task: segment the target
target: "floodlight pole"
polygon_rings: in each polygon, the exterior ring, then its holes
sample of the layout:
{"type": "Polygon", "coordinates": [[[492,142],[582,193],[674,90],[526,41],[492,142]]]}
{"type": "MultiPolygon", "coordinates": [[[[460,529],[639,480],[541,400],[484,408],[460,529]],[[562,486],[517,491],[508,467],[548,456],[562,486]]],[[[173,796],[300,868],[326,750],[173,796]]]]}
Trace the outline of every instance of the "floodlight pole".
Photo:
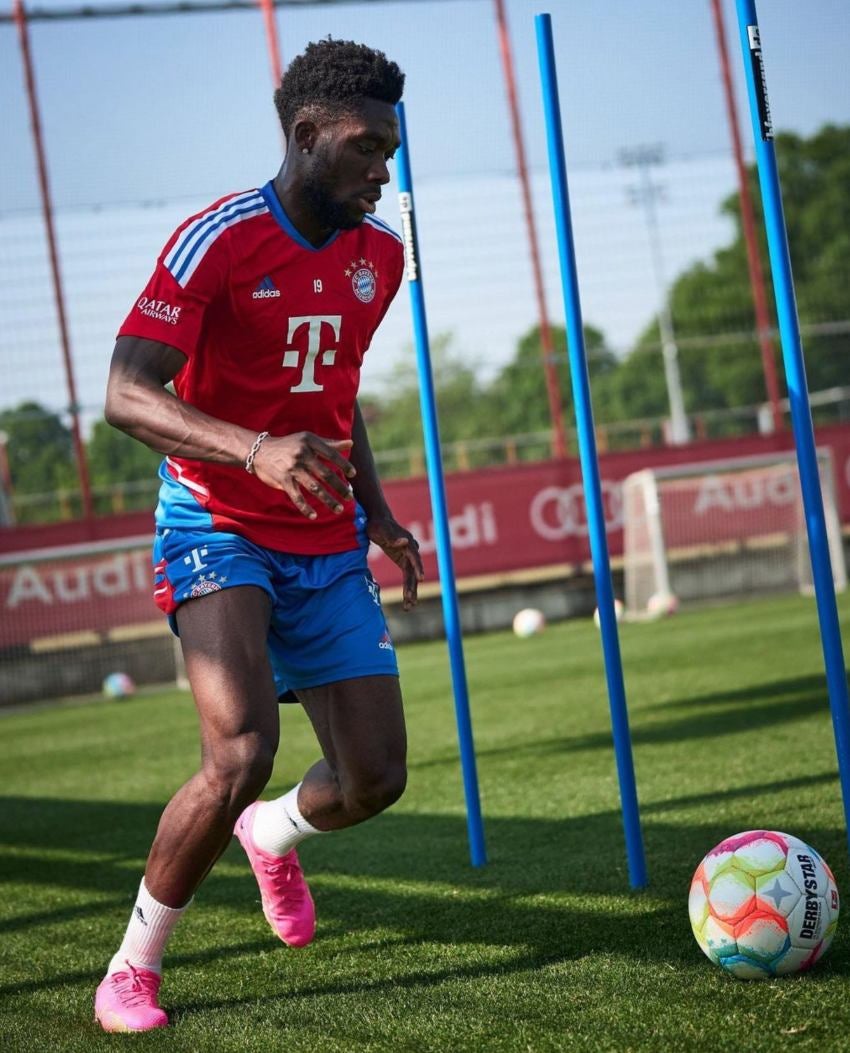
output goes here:
{"type": "Polygon", "coordinates": [[[660,188],[652,182],[649,169],[651,165],[660,163],[663,159],[663,148],[659,145],[644,145],[620,151],[620,161],[627,166],[633,166],[638,169],[640,185],[634,192],[635,202],[643,206],[650,246],[650,253],[658,300],[658,320],[667,392],[670,410],[670,440],[677,445],[686,444],[690,439],[690,431],[684,401],[678,359],[678,351],[670,308],[661,243],[660,229],[655,204],[660,188]]]}
{"type": "Polygon", "coordinates": [[[815,591],[844,808],[846,834],[850,848],[850,702],[837,608],[811,412],[778,170],[773,139],[773,125],[767,91],[759,28],[754,0],[737,0],[737,13],[750,108],[781,342],[808,536],[815,591]]]}

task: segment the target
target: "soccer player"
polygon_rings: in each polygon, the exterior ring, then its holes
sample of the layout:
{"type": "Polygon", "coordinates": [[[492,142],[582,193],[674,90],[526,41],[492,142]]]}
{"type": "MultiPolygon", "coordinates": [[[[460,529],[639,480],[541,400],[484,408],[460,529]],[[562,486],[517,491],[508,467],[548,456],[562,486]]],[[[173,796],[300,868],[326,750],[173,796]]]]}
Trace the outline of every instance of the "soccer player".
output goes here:
{"type": "Polygon", "coordinates": [[[370,541],[380,546],[402,570],[404,609],[414,605],[423,570],[416,541],[394,518],[382,493],[356,397],[363,355],[402,280],[402,241],[374,212],[400,138],[394,106],[402,94],[404,75],[384,54],[359,44],[328,39],[310,45],[290,65],[274,98],[288,147],[278,175],[263,187],[223,198],[181,225],[165,246],[150,280],[120,330],[110,369],[105,416],[110,422],[164,455],[154,548],[154,597],[179,635],[200,722],[201,768],[170,800],[160,821],[126,933],[95,996],[95,1016],[106,1031],[144,1031],[168,1024],[158,1001],[163,950],[175,925],[235,831],[256,877],[266,918],[283,943],[300,948],[313,938],[316,912],[295,851],[301,840],[367,820],[396,801],[405,787],[406,738],[396,659],[366,555],[370,541]],[[278,702],[299,701],[313,725],[322,755],[295,787],[277,800],[257,802],[272,772],[279,736],[278,702]]]}

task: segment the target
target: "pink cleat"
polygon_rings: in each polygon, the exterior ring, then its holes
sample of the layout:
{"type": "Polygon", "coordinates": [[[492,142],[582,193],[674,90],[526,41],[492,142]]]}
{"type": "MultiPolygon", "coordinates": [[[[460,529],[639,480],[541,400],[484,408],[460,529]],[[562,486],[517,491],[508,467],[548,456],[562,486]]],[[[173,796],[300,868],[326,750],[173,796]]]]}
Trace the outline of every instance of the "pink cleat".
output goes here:
{"type": "Polygon", "coordinates": [[[284,856],[275,856],[257,847],[252,838],[253,817],[259,802],[255,802],[242,813],[236,824],[234,833],[245,850],[258,883],[265,917],[277,936],[290,947],[301,947],[311,943],[315,932],[315,907],[294,848],[284,856]]]}
{"type": "Polygon", "coordinates": [[[135,968],[127,962],[127,969],[107,975],[97,989],[95,1000],[95,1018],[106,1032],[140,1032],[168,1026],[168,1016],[159,1006],[157,996],[161,981],[160,974],[144,968],[135,968]]]}

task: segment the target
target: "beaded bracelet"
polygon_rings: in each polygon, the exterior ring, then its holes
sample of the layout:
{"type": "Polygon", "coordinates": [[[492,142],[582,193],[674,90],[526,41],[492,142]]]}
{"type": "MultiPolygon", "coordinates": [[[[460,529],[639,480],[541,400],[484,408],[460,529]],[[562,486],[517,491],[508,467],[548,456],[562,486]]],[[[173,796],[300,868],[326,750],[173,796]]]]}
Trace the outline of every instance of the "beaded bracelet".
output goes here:
{"type": "Polygon", "coordinates": [[[255,458],[263,442],[269,435],[269,431],[264,431],[259,433],[252,446],[247,456],[245,463],[245,470],[250,474],[254,474],[254,470],[253,466],[255,458]]]}

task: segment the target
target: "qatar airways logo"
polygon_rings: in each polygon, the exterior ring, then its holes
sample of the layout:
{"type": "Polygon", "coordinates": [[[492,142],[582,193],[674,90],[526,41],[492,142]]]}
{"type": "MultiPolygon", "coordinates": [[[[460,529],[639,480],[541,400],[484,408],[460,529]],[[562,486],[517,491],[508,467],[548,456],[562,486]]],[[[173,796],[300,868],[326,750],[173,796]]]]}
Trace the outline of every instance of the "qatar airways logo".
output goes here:
{"type": "Polygon", "coordinates": [[[137,302],[137,307],[144,316],[173,325],[178,324],[182,307],[171,305],[164,301],[142,296],[137,302]]]}

